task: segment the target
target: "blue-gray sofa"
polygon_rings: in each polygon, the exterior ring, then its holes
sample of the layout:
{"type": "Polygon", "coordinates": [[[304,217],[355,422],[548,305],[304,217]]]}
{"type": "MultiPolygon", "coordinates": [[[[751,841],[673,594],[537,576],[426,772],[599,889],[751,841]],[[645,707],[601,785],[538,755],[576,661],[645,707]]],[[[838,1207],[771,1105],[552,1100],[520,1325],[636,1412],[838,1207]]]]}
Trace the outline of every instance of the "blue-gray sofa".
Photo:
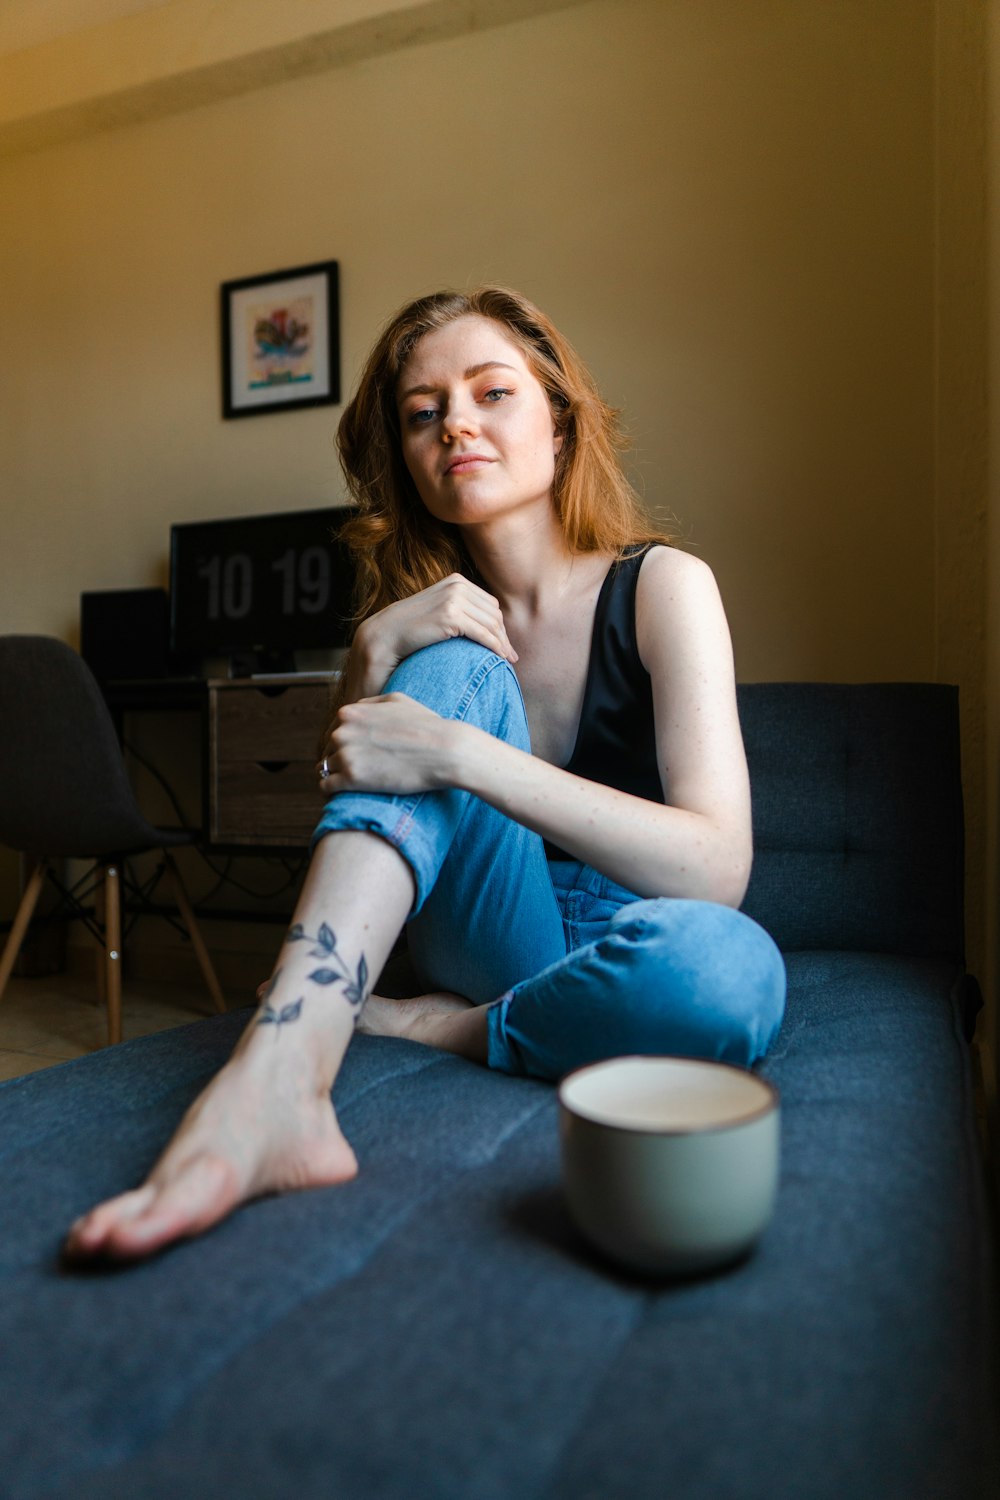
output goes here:
{"type": "Polygon", "coordinates": [[[83,1208],[141,1177],[189,1100],[230,1052],[247,1014],[214,1018],[0,1086],[0,1496],[99,1500],[683,1500],[996,1500],[995,1252],[975,1127],[967,1043],[978,998],[962,967],[962,821],[955,691],[937,685],[742,687],[741,711],[751,768],[758,853],[746,908],[776,936],[787,956],[790,985],[786,1023],[763,1069],[783,1095],[783,1169],[776,1215],[754,1255],[723,1275],[669,1284],[632,1278],[603,1263],[574,1233],[560,1192],[555,1091],[404,1042],[357,1037],[334,1095],[363,1170],[352,1185],[251,1204],[210,1234],[133,1268],[79,1271],[60,1266],[61,1233],[83,1208]]]}

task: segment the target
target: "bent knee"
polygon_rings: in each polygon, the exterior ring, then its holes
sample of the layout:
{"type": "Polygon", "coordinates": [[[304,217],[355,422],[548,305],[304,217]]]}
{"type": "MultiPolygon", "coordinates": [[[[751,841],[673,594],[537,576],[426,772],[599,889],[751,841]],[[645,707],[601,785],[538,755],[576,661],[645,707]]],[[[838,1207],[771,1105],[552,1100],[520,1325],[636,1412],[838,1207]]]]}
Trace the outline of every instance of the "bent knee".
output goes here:
{"type": "Polygon", "coordinates": [[[715,903],[680,899],[659,899],[634,903],[620,911],[610,924],[608,938],[622,946],[632,996],[627,1010],[636,1009],[636,1051],[697,1056],[748,1066],[765,1055],[778,1030],[784,1013],[786,986],[785,965],[775,942],[757,923],[739,911],[715,903]]]}
{"type": "Polygon", "coordinates": [[[425,646],[407,657],[394,669],[382,691],[405,693],[444,718],[466,721],[521,749],[530,749],[530,739],[519,683],[509,663],[496,653],[465,637],[458,637],[425,646]]]}
{"type": "Polygon", "coordinates": [[[504,659],[488,648],[465,636],[457,636],[428,644],[420,648],[403,658],[394,669],[386,685],[400,681],[398,690],[406,691],[405,682],[413,677],[428,673],[463,678],[476,673],[481,667],[494,663],[509,665],[504,659]]]}

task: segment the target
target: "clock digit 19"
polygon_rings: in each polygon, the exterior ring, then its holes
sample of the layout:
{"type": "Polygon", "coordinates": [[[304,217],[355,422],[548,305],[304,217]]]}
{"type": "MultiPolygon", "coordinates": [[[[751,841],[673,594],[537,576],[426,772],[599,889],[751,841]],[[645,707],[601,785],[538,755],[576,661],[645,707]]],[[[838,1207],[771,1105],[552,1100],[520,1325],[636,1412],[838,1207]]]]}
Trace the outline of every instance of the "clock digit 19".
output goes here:
{"type": "Polygon", "coordinates": [[[285,617],[300,613],[320,615],[327,609],[330,601],[331,565],[329,553],[324,547],[316,545],[304,548],[298,554],[294,548],[289,548],[272,565],[272,571],[278,574],[281,582],[282,613],[285,617]]]}

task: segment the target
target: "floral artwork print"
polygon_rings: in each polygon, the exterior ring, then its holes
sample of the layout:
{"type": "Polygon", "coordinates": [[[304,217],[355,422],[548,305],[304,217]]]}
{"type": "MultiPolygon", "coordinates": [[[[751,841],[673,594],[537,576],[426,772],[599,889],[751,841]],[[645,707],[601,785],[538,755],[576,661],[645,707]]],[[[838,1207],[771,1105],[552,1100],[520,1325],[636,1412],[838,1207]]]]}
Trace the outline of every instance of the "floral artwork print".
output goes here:
{"type": "Polygon", "coordinates": [[[252,390],[284,385],[306,385],[314,379],[312,326],[314,320],[313,297],[303,296],[276,306],[272,303],[256,303],[246,307],[246,324],[248,339],[248,385],[252,390]]]}

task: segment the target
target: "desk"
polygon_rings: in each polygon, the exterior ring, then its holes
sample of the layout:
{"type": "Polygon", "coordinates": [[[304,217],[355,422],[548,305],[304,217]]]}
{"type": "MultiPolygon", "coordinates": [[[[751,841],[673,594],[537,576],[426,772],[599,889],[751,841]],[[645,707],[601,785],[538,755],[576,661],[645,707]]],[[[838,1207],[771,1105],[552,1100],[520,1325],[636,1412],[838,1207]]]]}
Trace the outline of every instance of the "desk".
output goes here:
{"type": "Polygon", "coordinates": [[[246,851],[302,850],[307,847],[322,806],[315,775],[317,743],[327,715],[333,672],[232,680],[176,679],[111,681],[103,689],[120,734],[126,712],[196,712],[202,757],[202,827],[205,841],[213,847],[246,851]]]}
{"type": "Polygon", "coordinates": [[[282,679],[209,681],[208,689],[209,768],[209,843],[240,847],[307,847],[324,803],[316,780],[317,745],[328,716],[332,674],[301,675],[282,679]]]}

